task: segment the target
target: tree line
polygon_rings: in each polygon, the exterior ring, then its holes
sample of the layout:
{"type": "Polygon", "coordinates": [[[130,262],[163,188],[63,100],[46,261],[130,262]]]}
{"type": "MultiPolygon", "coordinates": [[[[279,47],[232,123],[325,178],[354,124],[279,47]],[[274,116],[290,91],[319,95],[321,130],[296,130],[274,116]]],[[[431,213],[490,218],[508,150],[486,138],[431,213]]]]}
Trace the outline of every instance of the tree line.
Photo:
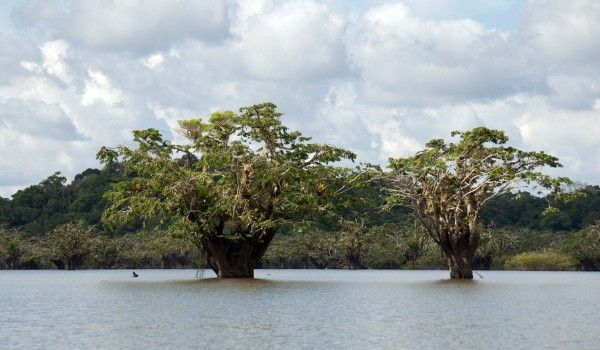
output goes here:
{"type": "Polygon", "coordinates": [[[25,268],[211,267],[220,277],[252,277],[253,267],[312,268],[449,268],[455,278],[471,278],[471,268],[552,269],[599,269],[600,187],[585,186],[575,192],[563,191],[569,179],[549,177],[538,170],[542,166],[560,166],[557,159],[542,152],[526,152],[504,145],[508,141],[502,132],[483,128],[455,134],[460,139],[455,144],[433,139],[424,150],[411,157],[392,159],[387,169],[368,164],[350,168],[337,165],[342,159],[354,160],[354,153],[334,146],[313,143],[300,133],[286,129],[274,105],[268,103],[242,108],[239,112],[215,112],[206,122],[198,119],[180,122],[180,130],[190,143],[174,144],[152,129],[133,132],[137,147],[102,148],[98,154],[105,167],[83,171],[69,183],[57,172],[38,184],[16,192],[11,199],[0,198],[0,267],[25,268]],[[542,194],[514,191],[515,185],[526,183],[546,190],[542,194]]]}

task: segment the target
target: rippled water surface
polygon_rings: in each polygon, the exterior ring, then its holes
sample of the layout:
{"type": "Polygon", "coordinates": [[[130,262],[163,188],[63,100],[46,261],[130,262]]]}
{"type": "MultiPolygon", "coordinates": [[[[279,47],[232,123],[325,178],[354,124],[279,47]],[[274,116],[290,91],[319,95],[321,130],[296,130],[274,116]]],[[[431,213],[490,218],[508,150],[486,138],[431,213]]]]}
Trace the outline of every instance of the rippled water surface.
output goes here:
{"type": "Polygon", "coordinates": [[[559,349],[600,349],[600,273],[570,272],[525,272],[491,271],[482,272],[484,278],[471,281],[449,281],[447,271],[351,271],[329,270],[257,270],[255,280],[216,280],[208,274],[198,279],[195,270],[138,270],[139,278],[131,278],[129,269],[95,271],[0,271],[0,349],[94,348],[113,349],[186,348],[273,348],[364,348],[401,349],[405,348],[496,349],[554,348],[559,349]]]}

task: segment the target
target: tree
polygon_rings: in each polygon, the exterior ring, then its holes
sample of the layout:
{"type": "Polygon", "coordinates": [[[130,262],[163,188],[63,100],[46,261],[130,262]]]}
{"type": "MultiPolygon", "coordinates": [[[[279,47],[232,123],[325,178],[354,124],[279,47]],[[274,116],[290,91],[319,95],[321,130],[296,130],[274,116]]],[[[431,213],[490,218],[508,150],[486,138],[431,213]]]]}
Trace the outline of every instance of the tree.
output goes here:
{"type": "Polygon", "coordinates": [[[83,221],[76,221],[78,222],[64,224],[59,226],[50,233],[46,238],[45,242],[54,263],[60,267],[72,270],[79,268],[83,263],[92,250],[94,242],[95,235],[93,227],[89,226],[83,221]]]}
{"type": "Polygon", "coordinates": [[[20,232],[13,229],[8,229],[0,226],[0,268],[14,269],[18,268],[19,263],[24,251],[24,246],[25,242],[20,232]]]}
{"type": "Polygon", "coordinates": [[[181,145],[165,140],[158,130],[152,129],[133,131],[136,149],[122,146],[112,149],[104,147],[98,152],[98,158],[106,164],[120,162],[128,178],[117,184],[106,194],[109,204],[103,215],[103,222],[113,226],[141,218],[150,223],[176,228],[195,244],[204,255],[208,264],[219,277],[253,277],[254,266],[264,254],[273,237],[282,224],[308,210],[325,211],[331,203],[330,199],[342,189],[340,181],[347,172],[329,164],[344,159],[354,160],[355,156],[352,152],[332,146],[313,143],[298,132],[291,132],[281,123],[280,114],[273,103],[264,103],[239,109],[240,113],[229,111],[213,113],[207,122],[197,119],[179,121],[180,132],[189,142],[181,145]]]}
{"type": "Polygon", "coordinates": [[[480,237],[477,225],[480,212],[487,202],[496,197],[522,187],[550,190],[552,198],[559,200],[570,196],[561,191],[561,185],[570,183],[569,179],[562,177],[554,177],[540,173],[539,168],[546,166],[555,168],[561,166],[557,158],[542,152],[527,152],[505,145],[509,138],[501,131],[480,127],[464,132],[455,131],[451,134],[460,138],[457,143],[447,143],[441,139],[434,139],[427,143],[425,149],[410,157],[389,160],[390,172],[389,201],[390,205],[400,204],[409,206],[432,238],[440,247],[448,265],[452,278],[472,278],[473,261],[480,237]]]}
{"type": "Polygon", "coordinates": [[[365,267],[363,263],[364,253],[365,247],[371,237],[371,233],[366,226],[365,220],[340,220],[340,229],[336,236],[333,246],[339,250],[344,259],[344,263],[348,269],[361,269],[365,267]]]}
{"type": "Polygon", "coordinates": [[[600,270],[600,221],[597,222],[584,228],[578,232],[574,234],[574,237],[564,245],[564,250],[576,259],[583,270],[596,271],[600,270]]]}
{"type": "Polygon", "coordinates": [[[12,199],[7,209],[9,210],[7,223],[11,227],[20,227],[26,234],[40,236],[47,230],[55,227],[67,221],[65,215],[68,210],[69,193],[66,189],[66,178],[59,173],[61,172],[57,172],[37,184],[18,191],[12,197],[12,199]]]}

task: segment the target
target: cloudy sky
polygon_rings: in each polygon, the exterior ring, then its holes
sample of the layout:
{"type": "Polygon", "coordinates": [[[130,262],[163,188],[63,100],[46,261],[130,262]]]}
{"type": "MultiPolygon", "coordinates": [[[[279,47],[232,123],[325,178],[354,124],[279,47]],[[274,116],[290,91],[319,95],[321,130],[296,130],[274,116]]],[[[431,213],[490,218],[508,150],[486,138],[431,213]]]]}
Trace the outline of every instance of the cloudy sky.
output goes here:
{"type": "Polygon", "coordinates": [[[504,129],[519,148],[542,150],[558,155],[565,167],[557,172],[582,182],[600,184],[600,0],[467,1],[451,0],[362,1],[336,0],[323,1],[215,0],[182,1],[138,0],[38,1],[1,1],[0,6],[0,195],[7,197],[22,187],[36,183],[57,170],[70,177],[88,167],[96,167],[95,152],[102,145],[127,144],[132,129],[154,127],[175,138],[172,128],[177,119],[206,116],[212,111],[272,100],[285,114],[285,122],[320,141],[342,145],[358,152],[360,160],[384,163],[389,156],[408,155],[418,150],[429,139],[447,136],[451,130],[483,126],[504,129]]]}

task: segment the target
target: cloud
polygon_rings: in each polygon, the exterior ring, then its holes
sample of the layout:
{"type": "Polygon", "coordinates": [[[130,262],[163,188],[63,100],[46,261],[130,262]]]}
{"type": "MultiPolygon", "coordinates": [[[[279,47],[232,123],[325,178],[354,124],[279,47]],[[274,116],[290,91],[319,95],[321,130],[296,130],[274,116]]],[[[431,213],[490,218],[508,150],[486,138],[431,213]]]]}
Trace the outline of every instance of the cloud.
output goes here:
{"type": "Polygon", "coordinates": [[[581,0],[567,1],[548,1],[532,0],[527,2],[522,14],[521,25],[517,34],[519,44],[528,54],[535,58],[537,65],[543,65],[547,72],[546,77],[549,87],[550,103],[558,107],[576,110],[583,110],[593,108],[595,101],[600,95],[600,47],[596,38],[600,28],[600,4],[596,1],[581,0]]]}
{"type": "Polygon", "coordinates": [[[13,133],[35,138],[48,139],[52,139],[64,141],[83,140],[84,138],[62,108],[56,104],[47,104],[43,102],[34,100],[25,100],[10,98],[4,103],[0,103],[0,128],[13,133]]]}
{"type": "Polygon", "coordinates": [[[598,44],[597,35],[600,31],[600,2],[592,0],[552,1],[542,0],[528,0],[523,11],[520,34],[538,53],[538,57],[553,65],[566,65],[572,67],[589,64],[597,67],[599,63],[600,48],[598,44]]]}
{"type": "Polygon", "coordinates": [[[55,41],[49,41],[42,45],[41,49],[43,60],[42,67],[45,72],[50,75],[55,76],[63,82],[68,84],[72,80],[67,70],[67,67],[63,60],[67,56],[68,44],[63,40],[57,40],[55,41]]]}
{"type": "Polygon", "coordinates": [[[173,58],[179,58],[180,54],[177,49],[171,48],[171,50],[167,53],[160,52],[156,52],[148,56],[141,59],[141,63],[149,69],[153,71],[160,71],[166,59],[173,58]]]}
{"type": "Polygon", "coordinates": [[[88,72],[89,77],[85,84],[84,91],[81,102],[83,106],[88,106],[97,101],[102,102],[109,106],[113,106],[121,101],[121,91],[120,91],[112,86],[109,78],[101,72],[90,69],[88,72]]]}
{"type": "Polygon", "coordinates": [[[527,1],[501,29],[485,19],[501,11],[504,15],[519,8],[496,0],[488,0],[476,11],[459,0],[358,3],[352,2],[296,0],[224,1],[180,1],[176,7],[164,0],[123,2],[94,0],[84,3],[67,0],[63,2],[25,1],[17,5],[12,33],[0,33],[0,156],[4,161],[0,174],[0,191],[7,191],[39,181],[58,169],[71,176],[87,167],[98,166],[93,155],[101,145],[129,144],[132,130],[154,126],[173,139],[178,119],[207,116],[212,112],[270,100],[279,106],[286,124],[320,141],[340,145],[358,152],[359,160],[385,164],[387,157],[409,155],[422,148],[430,138],[447,137],[452,130],[484,126],[506,130],[515,146],[532,150],[543,149],[558,156],[566,167],[556,172],[585,182],[600,183],[600,148],[596,136],[600,131],[600,50],[594,42],[600,21],[599,5],[592,1],[527,1]]]}
{"type": "Polygon", "coordinates": [[[226,2],[218,0],[205,1],[183,0],[175,2],[167,0],[144,0],[118,1],[91,0],[84,3],[79,1],[66,1],[66,5],[59,3],[48,4],[44,1],[28,1],[15,11],[15,16],[22,26],[33,26],[96,50],[104,50],[148,52],[165,47],[188,38],[202,40],[208,42],[218,42],[227,36],[227,13],[226,2]]]}
{"type": "Polygon", "coordinates": [[[276,5],[270,2],[264,1],[255,3],[251,2],[239,2],[232,28],[235,37],[232,49],[234,54],[240,56],[247,73],[259,79],[292,80],[316,79],[338,75],[345,71],[344,51],[341,39],[344,30],[345,22],[342,16],[332,13],[325,5],[310,1],[291,1],[276,5]]]}
{"type": "Polygon", "coordinates": [[[0,169],[1,188],[7,191],[11,189],[17,190],[25,186],[37,183],[57,170],[71,176],[88,166],[93,166],[96,162],[88,157],[95,151],[89,144],[83,141],[72,140],[72,141],[35,136],[28,133],[16,132],[5,127],[0,127],[0,158],[2,162],[0,169]]]}
{"type": "Polygon", "coordinates": [[[152,70],[158,70],[163,63],[164,61],[164,55],[161,53],[155,53],[143,59],[142,62],[145,66],[152,70]]]}
{"type": "Polygon", "coordinates": [[[538,72],[512,43],[510,34],[494,29],[468,18],[451,20],[430,20],[417,17],[402,3],[391,3],[371,8],[359,18],[356,24],[347,32],[346,43],[351,61],[363,80],[365,95],[374,100],[417,105],[429,105],[469,99],[499,98],[513,93],[544,88],[545,80],[538,72]]]}
{"type": "Polygon", "coordinates": [[[14,35],[0,32],[0,84],[7,83],[13,78],[22,74],[22,69],[17,62],[20,62],[26,60],[37,60],[39,56],[38,50],[35,44],[26,37],[18,35],[14,35]]]}
{"type": "Polygon", "coordinates": [[[80,171],[82,165],[93,164],[93,160],[87,159],[90,155],[89,138],[83,135],[61,106],[56,104],[49,104],[36,100],[26,100],[10,98],[4,102],[0,102],[0,158],[2,162],[0,169],[0,194],[8,196],[24,186],[35,183],[46,177],[51,173],[59,170],[70,174],[80,171]]]}

